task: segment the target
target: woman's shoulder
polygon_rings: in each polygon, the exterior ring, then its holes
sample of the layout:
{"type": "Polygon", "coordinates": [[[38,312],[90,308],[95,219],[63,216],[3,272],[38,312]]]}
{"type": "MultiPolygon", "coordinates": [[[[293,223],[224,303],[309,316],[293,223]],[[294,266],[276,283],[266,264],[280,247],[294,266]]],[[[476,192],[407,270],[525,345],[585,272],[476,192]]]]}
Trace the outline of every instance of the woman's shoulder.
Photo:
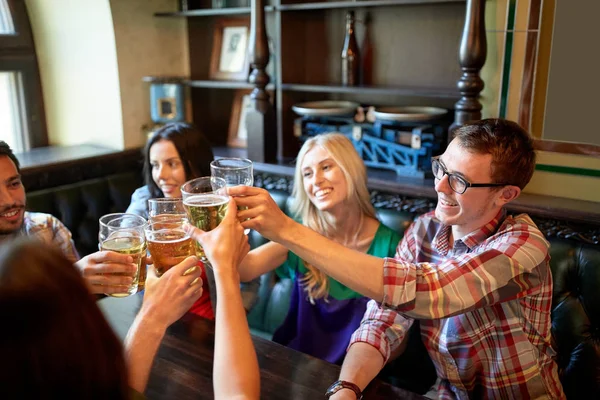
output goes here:
{"type": "Polygon", "coordinates": [[[148,200],[151,196],[150,191],[147,185],[138,188],[134,191],[132,195],[132,199],[143,199],[148,200]]]}
{"type": "Polygon", "coordinates": [[[380,222],[379,225],[371,244],[371,245],[367,253],[373,255],[380,257],[390,257],[394,255],[397,247],[401,239],[401,235],[395,230],[380,222]]]}
{"type": "Polygon", "coordinates": [[[403,235],[396,230],[386,225],[382,222],[379,222],[379,226],[375,235],[376,239],[378,236],[385,237],[390,237],[395,238],[397,237],[399,241],[403,235]]]}
{"type": "Polygon", "coordinates": [[[145,218],[147,218],[148,211],[147,206],[147,200],[151,198],[150,192],[147,186],[143,186],[135,190],[132,196],[130,204],[126,211],[127,213],[131,213],[139,215],[145,218]]]}

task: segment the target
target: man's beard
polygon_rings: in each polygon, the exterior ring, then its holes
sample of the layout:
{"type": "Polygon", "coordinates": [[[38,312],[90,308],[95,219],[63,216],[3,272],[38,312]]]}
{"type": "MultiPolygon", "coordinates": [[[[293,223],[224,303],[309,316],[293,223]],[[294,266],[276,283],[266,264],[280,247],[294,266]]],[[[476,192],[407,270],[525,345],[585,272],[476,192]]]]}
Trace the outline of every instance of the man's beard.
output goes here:
{"type": "Polygon", "coordinates": [[[0,225],[0,236],[12,235],[19,232],[22,228],[24,224],[24,214],[22,211],[25,205],[14,204],[7,207],[0,211],[0,215],[12,209],[17,209],[20,214],[21,212],[21,218],[17,226],[13,227],[10,229],[4,229],[0,225]]]}

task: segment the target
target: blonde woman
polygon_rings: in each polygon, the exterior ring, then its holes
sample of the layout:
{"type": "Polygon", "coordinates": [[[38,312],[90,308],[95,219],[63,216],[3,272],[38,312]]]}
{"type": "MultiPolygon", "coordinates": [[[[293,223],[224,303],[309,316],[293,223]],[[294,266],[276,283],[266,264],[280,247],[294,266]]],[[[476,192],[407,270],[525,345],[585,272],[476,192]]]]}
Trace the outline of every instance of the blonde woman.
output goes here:
{"type": "MultiPolygon", "coordinates": [[[[380,257],[393,257],[400,238],[398,233],[379,222],[370,200],[365,166],[349,139],[338,133],[317,135],[306,141],[299,153],[296,165],[292,209],[296,217],[305,225],[326,237],[353,249],[380,257]]],[[[241,263],[239,271],[241,281],[249,281],[274,269],[281,278],[292,278],[294,285],[290,307],[286,319],[273,336],[274,341],[333,363],[341,364],[352,333],[359,327],[369,299],[350,289],[300,259],[281,244],[270,242],[250,252],[241,263]]],[[[261,195],[270,196],[265,190],[261,195]]],[[[263,189],[252,188],[257,192],[263,189]]]]}

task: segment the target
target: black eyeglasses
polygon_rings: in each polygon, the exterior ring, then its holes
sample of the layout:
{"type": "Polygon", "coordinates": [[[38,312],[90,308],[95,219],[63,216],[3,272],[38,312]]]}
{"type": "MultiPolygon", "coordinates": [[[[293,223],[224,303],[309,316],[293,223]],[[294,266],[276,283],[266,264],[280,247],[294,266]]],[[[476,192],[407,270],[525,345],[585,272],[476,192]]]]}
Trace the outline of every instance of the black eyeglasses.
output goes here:
{"type": "Polygon", "coordinates": [[[445,176],[443,175],[448,175],[448,184],[452,190],[459,194],[463,194],[468,188],[473,187],[499,187],[509,185],[506,183],[471,183],[461,176],[448,172],[438,159],[440,157],[432,157],[432,170],[433,174],[436,179],[440,180],[445,176]]]}

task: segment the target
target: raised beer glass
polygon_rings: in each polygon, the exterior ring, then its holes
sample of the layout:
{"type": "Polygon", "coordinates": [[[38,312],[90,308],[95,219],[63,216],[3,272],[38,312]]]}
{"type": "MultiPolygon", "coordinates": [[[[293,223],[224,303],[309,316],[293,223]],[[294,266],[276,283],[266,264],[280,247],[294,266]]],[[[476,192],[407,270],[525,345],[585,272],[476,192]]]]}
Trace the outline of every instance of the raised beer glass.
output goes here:
{"type": "Polygon", "coordinates": [[[185,230],[183,225],[188,222],[186,217],[182,219],[164,219],[148,223],[145,229],[145,233],[148,249],[152,258],[158,276],[160,276],[173,266],[181,262],[189,256],[194,255],[194,247],[193,242],[190,236],[185,230]]]}
{"type": "MultiPolygon", "coordinates": [[[[224,179],[229,187],[238,185],[251,186],[253,185],[253,163],[250,159],[236,158],[221,158],[211,162],[210,166],[211,168],[211,175],[215,177],[219,177],[224,179]]],[[[247,207],[238,206],[238,210],[247,209],[247,207]]],[[[245,234],[249,233],[250,229],[245,229],[245,234]]]]}
{"type": "Polygon", "coordinates": [[[173,220],[171,219],[180,220],[187,219],[186,212],[184,208],[182,198],[153,198],[148,200],[148,204],[149,222],[153,222],[163,220],[173,220]]]}
{"type": "MultiPolygon", "coordinates": [[[[212,177],[203,177],[194,179],[185,183],[181,188],[184,207],[191,223],[203,231],[209,231],[217,227],[221,222],[225,215],[229,199],[226,190],[226,183],[224,179],[210,176],[212,177]]],[[[197,244],[198,255],[204,263],[209,264],[207,259],[201,246],[197,244]]]]}
{"type": "MultiPolygon", "coordinates": [[[[111,251],[132,256],[133,262],[137,268],[131,285],[122,293],[106,294],[113,297],[126,297],[144,289],[146,278],[146,267],[144,260],[146,253],[146,243],[144,229],[147,221],[143,218],[134,214],[118,213],[104,215],[99,221],[100,225],[99,235],[100,249],[104,251],[111,251]]],[[[114,275],[128,275],[124,273],[114,273],[114,275]]]]}

